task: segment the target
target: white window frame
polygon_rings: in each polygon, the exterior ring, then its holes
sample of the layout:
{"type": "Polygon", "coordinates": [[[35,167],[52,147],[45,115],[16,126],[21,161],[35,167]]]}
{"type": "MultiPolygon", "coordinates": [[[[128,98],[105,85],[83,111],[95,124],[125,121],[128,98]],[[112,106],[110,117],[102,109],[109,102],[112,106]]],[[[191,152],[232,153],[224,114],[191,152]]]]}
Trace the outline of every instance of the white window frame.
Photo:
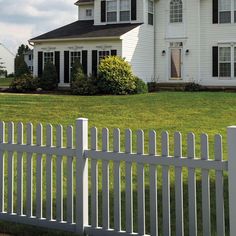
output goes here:
{"type": "Polygon", "coordinates": [[[111,56],[111,50],[107,50],[106,49],[102,50],[98,50],[98,63],[97,61],[98,65],[98,67],[100,63],[102,59],[103,59],[108,56],[111,56]],[[107,55],[103,55],[101,58],[100,53],[105,53],[103,54],[109,53],[107,55]]]}
{"type": "Polygon", "coordinates": [[[148,0],[148,25],[152,25],[153,27],[154,23],[154,6],[155,8],[154,1],[152,0],[148,0]],[[149,23],[149,15],[152,15],[153,20],[152,24],[149,23]],[[152,5],[152,10],[151,12],[149,6],[150,2],[152,5]]]}
{"type": "Polygon", "coordinates": [[[129,20],[125,21],[121,21],[120,19],[120,15],[122,11],[121,10],[121,1],[119,0],[107,0],[106,9],[106,15],[107,23],[111,24],[114,23],[127,23],[131,22],[131,0],[127,0],[129,1],[129,13],[130,11],[129,15],[129,17],[130,15],[129,20]],[[111,1],[116,1],[116,10],[110,11],[108,11],[108,2],[110,2],[111,1]],[[111,12],[116,12],[116,21],[108,21],[108,13],[110,13],[111,12]]]}
{"type": "Polygon", "coordinates": [[[236,0],[231,0],[231,4],[230,9],[226,10],[225,9],[221,10],[221,1],[223,0],[218,0],[218,7],[219,5],[218,12],[218,24],[231,24],[236,23],[236,0]],[[230,11],[230,22],[223,23],[225,22],[220,22],[220,13],[225,12],[227,12],[230,11]]]}
{"type": "Polygon", "coordinates": [[[184,12],[183,11],[183,0],[171,0],[169,4],[169,22],[172,24],[176,24],[183,23],[184,12]],[[179,2],[177,6],[179,7],[179,12],[180,13],[176,14],[174,7],[177,1],[179,2]]]}
{"type": "Polygon", "coordinates": [[[130,22],[131,20],[131,1],[130,0],[126,0],[128,1],[128,4],[129,8],[125,10],[121,10],[121,1],[123,0],[119,0],[119,21],[122,22],[130,22]],[[121,20],[121,12],[129,12],[129,19],[127,20],[121,20]]]}
{"type": "Polygon", "coordinates": [[[55,65],[55,52],[53,51],[45,51],[47,52],[43,52],[43,70],[46,63],[45,59],[45,57],[46,59],[45,54],[50,53],[52,53],[53,57],[52,63],[55,65]]]}
{"type": "Polygon", "coordinates": [[[236,60],[236,43],[231,44],[227,43],[229,44],[225,43],[227,44],[219,44],[218,47],[218,78],[224,80],[232,80],[236,79],[236,75],[235,71],[236,72],[235,68],[236,60]],[[220,48],[224,48],[222,47],[230,48],[231,56],[231,58],[230,63],[228,60],[228,64],[229,62],[231,66],[230,69],[231,67],[231,73],[229,77],[221,77],[220,74],[220,63],[221,63],[225,63],[223,61],[221,62],[220,59],[220,48]]]}
{"type": "Polygon", "coordinates": [[[73,57],[75,58],[79,58],[80,60],[81,65],[82,63],[82,51],[70,51],[69,54],[69,84],[71,80],[71,77],[72,65],[73,67],[72,62],[72,53],[80,53],[80,56],[78,57],[73,57]]]}

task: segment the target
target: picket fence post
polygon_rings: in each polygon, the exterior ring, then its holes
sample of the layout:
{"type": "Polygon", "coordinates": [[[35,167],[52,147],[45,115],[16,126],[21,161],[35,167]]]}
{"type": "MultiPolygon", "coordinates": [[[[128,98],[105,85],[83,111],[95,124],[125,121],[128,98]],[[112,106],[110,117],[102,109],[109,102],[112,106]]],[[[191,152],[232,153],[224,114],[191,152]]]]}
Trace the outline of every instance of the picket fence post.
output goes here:
{"type": "Polygon", "coordinates": [[[236,203],[235,205],[236,197],[236,188],[234,184],[235,184],[236,178],[236,126],[230,126],[232,127],[228,127],[227,133],[228,153],[228,177],[229,197],[229,206],[230,226],[230,236],[232,236],[236,235],[236,203]]]}
{"type": "Polygon", "coordinates": [[[88,119],[82,118],[80,118],[76,120],[76,232],[82,235],[84,234],[84,229],[87,224],[88,226],[88,161],[86,157],[85,159],[84,152],[84,151],[88,149],[88,119]]]}

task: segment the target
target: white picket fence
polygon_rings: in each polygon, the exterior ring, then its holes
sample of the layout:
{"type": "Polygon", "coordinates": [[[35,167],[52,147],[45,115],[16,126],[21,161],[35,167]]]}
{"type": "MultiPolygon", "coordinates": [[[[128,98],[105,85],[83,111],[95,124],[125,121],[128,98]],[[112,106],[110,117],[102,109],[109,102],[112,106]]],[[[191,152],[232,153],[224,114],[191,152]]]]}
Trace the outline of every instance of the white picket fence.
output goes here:
{"type": "Polygon", "coordinates": [[[128,129],[125,133],[125,143],[124,152],[121,151],[120,138],[120,129],[115,129],[113,133],[113,151],[109,147],[109,130],[105,128],[102,132],[102,148],[98,150],[98,132],[96,128],[91,128],[91,149],[88,148],[88,119],[77,119],[75,130],[75,148],[73,138],[73,127],[69,126],[66,131],[66,146],[63,145],[63,129],[61,125],[57,126],[56,133],[56,145],[53,145],[53,128],[50,124],[46,126],[46,143],[43,142],[43,127],[40,123],[36,128],[36,143],[33,142],[33,124],[27,124],[26,131],[26,142],[24,142],[23,123],[18,123],[17,128],[17,142],[14,141],[14,124],[10,123],[6,126],[4,122],[0,122],[0,220],[11,221],[84,234],[93,235],[147,235],[146,222],[150,222],[149,234],[155,236],[160,235],[171,236],[171,215],[175,213],[175,231],[177,236],[183,236],[185,227],[184,216],[184,199],[188,201],[188,235],[198,236],[197,205],[201,204],[202,212],[202,235],[207,236],[211,235],[210,171],[215,171],[215,199],[217,236],[225,236],[224,186],[223,175],[224,170],[228,173],[229,193],[230,225],[231,236],[236,236],[236,127],[228,127],[228,161],[223,161],[222,148],[222,138],[219,134],[215,136],[214,153],[214,158],[209,158],[208,137],[205,133],[201,135],[201,158],[195,158],[195,137],[193,133],[188,134],[187,141],[187,157],[182,156],[182,133],[176,132],[174,138],[174,156],[169,155],[169,139],[167,131],[162,133],[161,142],[161,154],[157,155],[156,131],[149,132],[149,154],[144,154],[144,132],[140,129],[136,134],[136,152],[132,151],[132,131],[128,129]],[[134,198],[133,194],[134,182],[134,164],[137,168],[137,232],[134,232],[134,198]],[[175,208],[171,208],[170,179],[170,171],[174,169],[175,176],[175,208]],[[113,173],[113,197],[114,195],[113,209],[114,226],[111,230],[110,189],[111,184],[109,180],[113,173]],[[197,202],[196,183],[196,170],[200,170],[201,176],[201,203],[197,202]],[[149,211],[150,219],[146,219],[147,211],[146,204],[145,177],[148,173],[149,177],[149,211]],[[188,169],[188,195],[184,197],[183,190],[183,168],[188,169]],[[123,163],[125,163],[125,201],[122,201],[121,191],[122,181],[121,170],[123,163]],[[102,203],[98,198],[99,167],[101,162],[102,184],[102,203]],[[162,170],[162,189],[157,189],[158,171],[160,166],[162,170]],[[53,196],[53,173],[56,173],[56,189],[53,196]],[[91,192],[89,192],[89,169],[91,173],[91,192]],[[66,193],[63,193],[63,183],[66,177],[66,193]],[[63,164],[66,157],[66,175],[63,171],[63,164]],[[158,228],[160,219],[162,223],[162,233],[158,228]],[[56,196],[56,209],[54,212],[53,201],[56,196]],[[111,162],[113,162],[113,172],[109,173],[111,162]],[[161,191],[162,199],[158,199],[158,191],[161,191]],[[122,218],[125,218],[125,226],[122,227],[122,218]],[[121,209],[123,204],[125,204],[125,213],[121,209]],[[162,207],[161,219],[158,210],[162,207]],[[53,165],[53,160],[56,160],[56,166],[53,165]],[[74,181],[77,185],[74,192],[74,181]],[[36,161],[36,172],[34,166],[34,161],[36,161]],[[103,215],[100,221],[98,215],[103,215]],[[76,175],[74,179],[74,168],[76,175]],[[99,214],[99,209],[103,210],[99,214]]]}

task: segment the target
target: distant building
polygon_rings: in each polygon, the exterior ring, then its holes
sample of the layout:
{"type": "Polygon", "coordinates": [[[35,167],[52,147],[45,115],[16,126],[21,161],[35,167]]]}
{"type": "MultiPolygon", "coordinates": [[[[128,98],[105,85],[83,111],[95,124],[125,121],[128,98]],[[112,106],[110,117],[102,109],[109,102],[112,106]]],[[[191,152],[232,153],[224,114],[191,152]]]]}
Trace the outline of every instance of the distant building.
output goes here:
{"type": "Polygon", "coordinates": [[[1,63],[3,63],[3,65],[8,74],[10,74],[14,73],[14,63],[15,55],[1,43],[0,44],[0,53],[1,63]]]}
{"type": "Polygon", "coordinates": [[[33,50],[30,50],[25,53],[24,54],[24,60],[28,67],[31,73],[33,73],[33,50]]]}

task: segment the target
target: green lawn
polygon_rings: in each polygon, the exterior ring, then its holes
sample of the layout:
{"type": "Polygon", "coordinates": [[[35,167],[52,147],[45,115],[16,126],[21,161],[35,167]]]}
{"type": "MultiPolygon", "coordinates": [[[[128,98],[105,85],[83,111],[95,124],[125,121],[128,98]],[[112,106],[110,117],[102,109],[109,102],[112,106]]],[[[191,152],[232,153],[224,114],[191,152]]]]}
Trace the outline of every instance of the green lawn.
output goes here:
{"type": "Polygon", "coordinates": [[[9,87],[9,86],[11,83],[13,79],[14,78],[0,78],[0,87],[9,87]]]}
{"type": "MultiPolygon", "coordinates": [[[[149,130],[154,129],[157,131],[158,141],[158,152],[160,149],[160,133],[164,130],[168,130],[170,134],[170,153],[173,154],[173,135],[175,131],[181,131],[183,135],[183,153],[186,154],[186,137],[188,132],[194,132],[196,135],[196,154],[199,155],[199,147],[200,135],[203,131],[209,134],[211,159],[213,156],[213,140],[215,134],[219,133],[223,134],[224,150],[225,159],[227,159],[226,144],[226,127],[230,125],[236,125],[236,93],[217,93],[203,93],[161,92],[163,93],[128,96],[103,96],[85,97],[69,96],[47,95],[28,95],[0,94],[0,120],[7,122],[12,121],[17,122],[21,121],[25,123],[31,121],[34,125],[41,121],[44,125],[51,122],[54,125],[61,124],[65,127],[70,124],[74,124],[76,118],[81,117],[89,118],[89,127],[97,126],[100,132],[102,127],[107,127],[111,129],[118,127],[121,129],[121,138],[122,146],[124,142],[123,136],[125,128],[129,128],[135,130],[143,128],[147,135],[149,130]]],[[[212,229],[215,233],[215,207],[213,201],[212,208],[212,229]]],[[[201,207],[198,206],[199,235],[201,235],[201,207]]],[[[187,173],[185,169],[184,182],[184,187],[185,199],[187,195],[187,173]]],[[[186,236],[188,235],[187,208],[188,206],[185,200],[185,206],[186,236]]],[[[211,199],[214,200],[214,173],[211,173],[212,193],[211,199]]],[[[227,236],[228,234],[228,218],[227,195],[227,188],[226,191],[226,208],[227,236]]],[[[200,178],[200,174],[198,171],[197,182],[198,189],[201,185],[200,178]]],[[[174,181],[172,172],[171,182],[172,184],[171,192],[174,192],[174,181]]],[[[137,187],[134,188],[135,212],[136,214],[136,191],[137,187]]],[[[125,199],[124,184],[122,186],[122,201],[125,199]]],[[[174,214],[172,214],[173,221],[172,225],[173,233],[175,228],[174,218],[174,214]]],[[[101,201],[101,183],[99,183],[99,198],[101,201]]],[[[198,203],[200,203],[201,192],[198,190],[198,203]]],[[[36,231],[34,235],[45,235],[40,231],[36,231]]],[[[174,198],[172,195],[171,200],[171,206],[174,207],[174,198]]],[[[148,197],[148,187],[147,189],[147,209],[149,206],[148,197]]],[[[10,227],[12,231],[16,228],[19,232],[19,226],[15,227],[10,227]]],[[[147,152],[147,138],[144,144],[147,152]]],[[[161,180],[158,180],[158,186],[161,187],[161,180]]],[[[148,175],[147,173],[146,185],[148,186],[148,175]]],[[[112,201],[112,185],[111,187],[111,203],[112,201]]],[[[125,171],[122,165],[122,174],[125,171]]],[[[147,223],[149,215],[147,211],[147,223]]],[[[3,224],[3,228],[9,225],[3,224]]],[[[122,213],[125,208],[122,206],[122,213]]],[[[101,215],[99,212],[99,217],[101,220],[101,215]]],[[[135,229],[137,226],[135,219],[135,229]]],[[[111,174],[111,183],[113,178],[111,174]]],[[[161,193],[159,192],[160,198],[161,200],[161,193]]],[[[124,221],[121,225],[124,226],[124,221]]],[[[112,138],[110,142],[112,145],[112,138]]]]}

